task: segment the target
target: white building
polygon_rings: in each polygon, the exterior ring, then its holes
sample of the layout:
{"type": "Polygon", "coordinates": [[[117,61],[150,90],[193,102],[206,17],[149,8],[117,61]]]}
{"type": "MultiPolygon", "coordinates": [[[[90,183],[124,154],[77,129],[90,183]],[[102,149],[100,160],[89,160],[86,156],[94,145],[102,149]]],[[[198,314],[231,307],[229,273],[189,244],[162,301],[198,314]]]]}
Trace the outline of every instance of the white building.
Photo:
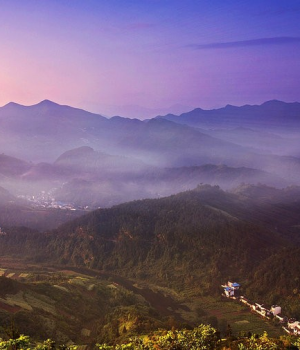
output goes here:
{"type": "Polygon", "coordinates": [[[239,297],[239,295],[237,291],[239,290],[240,286],[238,283],[234,282],[227,281],[229,282],[225,285],[222,285],[222,288],[224,288],[224,293],[226,297],[230,297],[232,298],[239,297]]]}
{"type": "Polygon", "coordinates": [[[273,314],[275,316],[281,314],[281,307],[277,305],[272,305],[271,309],[270,310],[273,314]]]}

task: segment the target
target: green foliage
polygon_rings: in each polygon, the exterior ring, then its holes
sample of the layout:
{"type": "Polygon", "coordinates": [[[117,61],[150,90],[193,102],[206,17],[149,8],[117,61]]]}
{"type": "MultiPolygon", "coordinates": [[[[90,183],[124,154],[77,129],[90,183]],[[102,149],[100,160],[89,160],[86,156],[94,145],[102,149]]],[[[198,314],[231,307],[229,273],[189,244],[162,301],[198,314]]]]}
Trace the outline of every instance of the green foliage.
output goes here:
{"type": "Polygon", "coordinates": [[[10,339],[5,341],[5,340],[0,339],[0,350],[19,350],[17,349],[24,350],[53,350],[57,349],[62,350],[76,350],[78,346],[74,345],[66,346],[62,345],[57,347],[55,342],[53,340],[49,339],[46,340],[42,343],[38,343],[36,344],[31,342],[29,336],[21,335],[16,339],[10,339]]]}
{"type": "MultiPolygon", "coordinates": [[[[270,338],[266,332],[259,337],[254,335],[249,337],[233,338],[230,336],[224,339],[220,339],[216,329],[208,325],[200,325],[191,330],[184,329],[180,330],[170,330],[166,331],[162,330],[146,335],[133,337],[126,342],[110,345],[106,343],[97,343],[95,347],[99,350],[226,350],[282,350],[286,349],[299,348],[300,342],[300,338],[295,338],[287,336],[279,339],[270,338]]],[[[41,343],[33,343],[28,336],[22,335],[16,339],[4,340],[0,339],[0,350],[77,350],[78,345],[57,345],[53,340],[48,339],[41,343]]]]}
{"type": "Polygon", "coordinates": [[[300,346],[300,338],[296,338],[298,339],[293,339],[291,342],[293,346],[296,346],[299,350],[300,346]]]}
{"type": "Polygon", "coordinates": [[[277,247],[278,239],[273,234],[265,229],[236,218],[234,211],[238,207],[236,198],[226,194],[218,188],[208,187],[157,200],[136,201],[108,209],[96,211],[65,225],[61,226],[52,236],[47,246],[47,255],[51,256],[61,262],[62,255],[67,264],[90,267],[106,271],[114,271],[129,277],[149,280],[171,287],[182,289],[182,283],[192,286],[199,286],[203,293],[215,292],[222,281],[232,274],[237,278],[244,276],[255,270],[262,260],[277,247]],[[228,212],[233,211],[232,217],[228,212]]]}
{"type": "Polygon", "coordinates": [[[279,344],[279,342],[275,340],[269,339],[267,333],[265,333],[260,337],[251,336],[249,339],[243,341],[243,343],[238,344],[238,349],[241,350],[268,350],[283,349],[283,343],[279,344]]]}
{"type": "Polygon", "coordinates": [[[215,349],[218,339],[216,330],[212,327],[208,325],[201,325],[191,330],[174,330],[157,332],[150,336],[144,337],[137,337],[130,339],[129,343],[114,345],[116,346],[110,346],[106,344],[97,344],[98,350],[143,350],[162,349],[160,350],[169,349],[187,350],[206,349],[215,349]]]}
{"type": "Polygon", "coordinates": [[[34,349],[39,350],[54,350],[55,348],[55,342],[53,340],[49,339],[48,339],[41,344],[37,344],[34,349]]]}
{"type": "Polygon", "coordinates": [[[159,331],[150,335],[131,338],[127,343],[117,344],[118,345],[97,344],[98,350],[152,350],[156,349],[163,350],[223,350],[227,349],[236,350],[276,350],[290,349],[300,344],[300,339],[291,339],[288,337],[282,337],[282,339],[278,339],[270,338],[266,332],[259,337],[255,335],[248,337],[234,338],[230,335],[224,339],[220,339],[218,336],[218,332],[213,327],[206,325],[200,325],[192,330],[179,330],[159,331]]]}
{"type": "Polygon", "coordinates": [[[0,350],[6,350],[25,349],[29,349],[30,347],[30,340],[28,336],[20,335],[21,336],[16,339],[14,339],[4,340],[0,339],[0,350]]]}

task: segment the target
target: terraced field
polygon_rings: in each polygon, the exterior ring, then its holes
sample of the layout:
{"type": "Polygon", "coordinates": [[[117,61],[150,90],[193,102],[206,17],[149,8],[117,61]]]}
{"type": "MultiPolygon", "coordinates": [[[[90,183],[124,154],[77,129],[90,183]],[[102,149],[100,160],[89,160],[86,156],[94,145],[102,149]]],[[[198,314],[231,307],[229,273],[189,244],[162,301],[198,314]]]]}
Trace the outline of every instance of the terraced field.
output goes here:
{"type": "Polygon", "coordinates": [[[122,339],[128,336],[170,326],[189,325],[193,326],[202,323],[208,323],[220,330],[222,335],[226,333],[229,325],[234,335],[246,332],[261,334],[265,331],[271,336],[278,336],[282,334],[281,328],[253,314],[245,307],[237,302],[222,298],[198,296],[194,291],[179,292],[164,287],[148,284],[144,281],[134,281],[118,276],[97,271],[72,268],[63,268],[50,266],[22,264],[22,262],[6,258],[0,262],[4,277],[0,277],[0,323],[5,324],[13,317],[19,331],[36,339],[52,338],[61,343],[92,344],[99,340],[122,339]]]}

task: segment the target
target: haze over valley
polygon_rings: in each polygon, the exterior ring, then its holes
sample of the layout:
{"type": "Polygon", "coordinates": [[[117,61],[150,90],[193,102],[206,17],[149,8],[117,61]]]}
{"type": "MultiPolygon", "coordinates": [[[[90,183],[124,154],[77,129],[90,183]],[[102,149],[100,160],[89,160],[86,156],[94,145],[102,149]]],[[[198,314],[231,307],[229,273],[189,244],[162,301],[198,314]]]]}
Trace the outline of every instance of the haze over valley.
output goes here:
{"type": "Polygon", "coordinates": [[[233,1],[153,0],[135,1],[73,0],[55,1],[12,0],[1,2],[0,25],[0,350],[139,350],[198,350],[300,349],[300,67],[300,6],[298,0],[233,1]]]}
{"type": "Polygon", "coordinates": [[[242,183],[255,184],[261,183],[278,188],[294,185],[300,185],[299,174],[300,169],[299,150],[299,122],[300,104],[296,103],[291,104],[277,101],[270,101],[258,106],[227,107],[217,110],[205,111],[197,109],[178,116],[162,116],[144,121],[119,117],[107,118],[67,106],[62,106],[50,101],[46,100],[29,107],[10,103],[0,109],[1,139],[1,148],[3,152],[0,157],[1,167],[0,185],[14,196],[30,199],[39,198],[55,203],[60,202],[73,208],[96,207],[106,207],[131,200],[147,198],[156,198],[195,188],[200,183],[219,185],[222,189],[231,190],[242,183]]]}

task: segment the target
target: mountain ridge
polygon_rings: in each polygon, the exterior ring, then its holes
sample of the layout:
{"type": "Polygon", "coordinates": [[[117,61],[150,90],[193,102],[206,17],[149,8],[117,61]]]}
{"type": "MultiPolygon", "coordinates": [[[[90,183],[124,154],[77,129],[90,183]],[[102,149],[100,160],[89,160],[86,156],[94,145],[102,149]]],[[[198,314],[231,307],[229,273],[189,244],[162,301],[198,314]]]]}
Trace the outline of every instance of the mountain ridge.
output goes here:
{"type": "MultiPolygon", "coordinates": [[[[177,115],[172,113],[164,115],[159,115],[154,118],[150,118],[143,121],[146,121],[157,118],[164,118],[168,116],[174,116],[178,117],[183,116],[195,111],[207,112],[211,112],[222,111],[227,109],[242,110],[242,109],[249,110],[254,110],[260,107],[266,107],[272,110],[277,109],[283,108],[287,106],[292,106],[297,108],[297,111],[300,107],[300,102],[296,101],[292,102],[287,102],[275,99],[271,100],[268,100],[260,104],[246,104],[239,106],[228,104],[223,107],[218,108],[204,109],[200,107],[193,108],[189,111],[177,115]]],[[[54,107],[54,106],[67,107],[77,110],[83,111],[91,114],[100,116],[107,119],[118,118],[129,119],[131,118],[116,115],[109,118],[102,116],[101,113],[93,113],[81,108],[75,107],[65,104],[60,104],[48,99],[45,99],[35,104],[29,105],[23,105],[19,103],[13,101],[9,102],[3,106],[0,106],[0,110],[7,107],[11,108],[15,107],[34,108],[43,106],[54,107]]],[[[133,119],[141,120],[137,118],[133,118],[133,119]]]]}
{"type": "Polygon", "coordinates": [[[159,118],[163,118],[172,121],[198,127],[207,128],[214,127],[217,122],[224,127],[236,127],[241,125],[241,119],[242,117],[242,122],[248,126],[251,125],[251,119],[252,121],[252,127],[260,128],[268,126],[265,113],[271,113],[273,118],[268,120],[278,123],[273,128],[278,128],[279,126],[287,128],[288,126],[287,119],[285,114],[289,108],[289,114],[293,113],[289,118],[289,123],[293,122],[293,125],[299,125],[300,123],[299,117],[300,109],[300,102],[295,102],[289,103],[277,100],[270,100],[258,105],[244,105],[239,107],[230,105],[217,109],[206,110],[199,108],[197,108],[189,112],[184,113],[178,116],[174,115],[159,116],[159,118]]]}
{"type": "MultiPolygon", "coordinates": [[[[17,174],[13,182],[6,178],[6,174],[0,169],[0,185],[12,192],[23,188],[23,192],[33,191],[30,195],[36,195],[36,190],[53,193],[52,189],[56,189],[57,196],[64,202],[83,200],[86,207],[89,193],[91,202],[98,206],[108,206],[130,200],[170,194],[167,176],[172,179],[173,191],[187,189],[200,183],[220,184],[225,188],[236,186],[238,181],[255,184],[259,182],[280,187],[300,184],[299,174],[300,170],[300,128],[291,123],[292,132],[281,127],[281,120],[290,118],[298,120],[300,113],[295,116],[300,104],[275,101],[269,101],[261,105],[240,107],[228,106],[216,111],[237,111],[233,113],[227,112],[204,120],[209,124],[212,120],[213,128],[205,129],[168,120],[160,117],[144,121],[119,117],[109,119],[86,111],[44,100],[35,105],[24,107],[13,104],[0,108],[0,151],[27,162],[27,171],[17,174]],[[266,117],[270,125],[264,125],[262,115],[267,110],[274,111],[266,117]],[[234,128],[230,122],[238,119],[242,123],[234,128]],[[95,203],[97,197],[105,199],[102,203],[95,203]],[[208,164],[215,165],[215,169],[204,168],[208,164]],[[163,169],[183,169],[171,172],[163,169]],[[198,167],[193,175],[193,167],[198,167]],[[247,112],[243,118],[243,109],[247,112]],[[221,164],[229,168],[220,168],[221,164]]],[[[215,111],[200,111],[213,115],[215,111]]]]}

